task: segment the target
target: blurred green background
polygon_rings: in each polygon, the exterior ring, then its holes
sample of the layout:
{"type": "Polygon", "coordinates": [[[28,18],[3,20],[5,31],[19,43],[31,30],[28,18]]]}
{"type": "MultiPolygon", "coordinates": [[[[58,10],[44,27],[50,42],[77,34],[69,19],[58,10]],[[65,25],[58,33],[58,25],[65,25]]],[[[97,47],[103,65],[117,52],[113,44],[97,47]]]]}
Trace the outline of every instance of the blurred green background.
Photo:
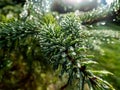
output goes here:
{"type": "Polygon", "coordinates": [[[0,0],[0,21],[6,21],[13,18],[18,18],[20,13],[21,13],[22,8],[23,4],[24,6],[25,0],[0,0]]]}
{"type": "MultiPolygon", "coordinates": [[[[107,70],[113,73],[115,75],[111,76],[106,76],[105,79],[107,79],[108,82],[112,83],[112,85],[116,88],[114,89],[119,90],[120,86],[120,71],[119,73],[120,69],[120,53],[119,55],[120,49],[120,42],[118,41],[114,41],[114,43],[112,44],[105,44],[101,45],[101,46],[104,51],[104,55],[102,55],[95,53],[97,57],[94,58],[99,62],[98,68],[103,68],[101,69],[107,70]]],[[[113,30],[118,31],[120,30],[120,26],[118,24],[111,22],[113,23],[108,23],[105,25],[100,26],[96,28],[95,26],[95,29],[102,30],[113,30]]]]}

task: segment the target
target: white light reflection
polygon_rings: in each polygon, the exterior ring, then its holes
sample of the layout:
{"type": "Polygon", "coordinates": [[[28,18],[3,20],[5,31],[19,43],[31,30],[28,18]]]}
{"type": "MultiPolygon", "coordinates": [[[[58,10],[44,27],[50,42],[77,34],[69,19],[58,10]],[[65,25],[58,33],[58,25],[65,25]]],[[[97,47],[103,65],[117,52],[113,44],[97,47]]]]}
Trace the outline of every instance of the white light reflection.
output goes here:
{"type": "Polygon", "coordinates": [[[106,0],[107,4],[109,5],[115,0],[106,0]]]}

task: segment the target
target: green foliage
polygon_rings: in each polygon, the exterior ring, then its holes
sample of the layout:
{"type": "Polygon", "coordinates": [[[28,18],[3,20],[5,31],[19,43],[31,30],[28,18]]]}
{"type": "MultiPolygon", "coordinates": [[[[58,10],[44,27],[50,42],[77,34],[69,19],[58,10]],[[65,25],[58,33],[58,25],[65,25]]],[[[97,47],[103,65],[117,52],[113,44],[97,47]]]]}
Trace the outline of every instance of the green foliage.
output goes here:
{"type": "MultiPolygon", "coordinates": [[[[50,24],[46,25],[46,24],[43,26],[40,34],[40,38],[41,48],[45,54],[53,65],[53,67],[55,70],[59,68],[61,68],[61,72],[60,76],[64,75],[64,73],[67,73],[68,77],[68,81],[67,84],[72,84],[75,78],[78,82],[76,84],[77,87],[82,89],[79,90],[83,90],[84,86],[83,84],[87,83],[89,85],[90,89],[95,89],[95,88],[98,90],[98,89],[102,90],[103,89],[107,89],[106,87],[106,85],[111,88],[112,90],[113,88],[107,82],[103,80],[96,76],[92,70],[90,70],[91,64],[96,64],[96,62],[91,59],[95,56],[90,54],[91,49],[92,51],[96,50],[100,51],[100,49],[99,45],[104,42],[106,42],[111,43],[108,41],[111,41],[113,39],[119,39],[119,37],[118,32],[112,31],[108,31],[86,30],[80,23],[78,17],[69,15],[66,15],[60,19],[59,24],[50,24]],[[103,84],[107,84],[105,85],[103,84]],[[93,79],[94,78],[96,79],[93,79]]],[[[100,73],[105,73],[106,75],[106,72],[101,72],[97,71],[100,73]]]]}
{"type": "Polygon", "coordinates": [[[96,60],[99,62],[100,66],[97,67],[101,68],[100,67],[105,69],[108,70],[114,74],[114,76],[106,76],[105,79],[113,85],[116,89],[117,90],[119,90],[120,86],[119,88],[120,81],[119,83],[120,78],[119,77],[120,75],[119,70],[120,70],[119,66],[120,62],[119,60],[120,56],[119,58],[119,53],[120,47],[119,49],[120,42],[119,41],[115,41],[115,43],[111,45],[105,44],[102,45],[103,50],[104,48],[104,53],[105,53],[102,57],[100,54],[97,58],[96,56],[96,60]]]}
{"type": "Polygon", "coordinates": [[[98,22],[101,21],[105,20],[107,22],[115,22],[119,23],[120,11],[120,1],[119,0],[115,0],[113,3],[112,2],[110,6],[100,7],[98,9],[84,13],[77,13],[75,14],[79,15],[81,20],[82,20],[82,24],[86,25],[87,24],[93,24],[98,22]]]}
{"type": "Polygon", "coordinates": [[[3,22],[4,21],[5,22],[15,19],[19,18],[19,13],[20,15],[22,8],[23,3],[24,5],[25,0],[21,0],[17,1],[13,0],[1,0],[0,3],[0,23],[2,21],[3,22]]]}
{"type": "MultiPolygon", "coordinates": [[[[38,70],[37,72],[36,69],[39,68],[45,68],[43,65],[43,63],[46,64],[46,60],[45,62],[44,60],[39,47],[41,47],[40,46],[37,39],[36,38],[36,34],[38,33],[37,28],[34,24],[35,23],[30,22],[14,21],[13,21],[9,23],[1,23],[0,26],[0,54],[0,84],[1,84],[0,88],[3,89],[14,89],[25,88],[25,87],[30,90],[29,88],[33,89],[31,90],[35,89],[34,85],[29,84],[32,77],[32,81],[33,80],[35,72],[36,72],[37,75],[38,70]],[[22,85],[23,81],[25,83],[27,83],[24,85],[22,85]],[[39,67],[39,66],[43,66],[43,67],[39,67]],[[34,67],[38,66],[37,67],[37,68],[34,67]],[[26,84],[27,84],[29,85],[27,86],[26,84]],[[22,88],[21,85],[23,86],[22,88]],[[40,62],[41,60],[41,64],[40,62]],[[29,87],[30,86],[32,87],[29,87]]],[[[35,83],[37,82],[31,81],[35,83]]],[[[47,68],[47,65],[46,66],[47,68]]]]}
{"type": "MultiPolygon", "coordinates": [[[[0,89],[4,89],[6,90],[10,89],[37,90],[37,84],[34,80],[38,79],[35,77],[40,77],[40,80],[50,76],[45,75],[46,71],[50,70],[51,72],[51,66],[54,68],[52,69],[59,72],[60,79],[61,78],[65,78],[66,79],[65,84],[61,84],[64,86],[59,86],[59,90],[60,88],[62,90],[67,88],[67,86],[72,86],[73,90],[79,89],[80,90],[85,90],[86,87],[90,89],[91,90],[115,90],[112,86],[111,84],[110,84],[102,78],[102,76],[110,74],[111,75],[113,74],[107,71],[102,71],[96,68],[99,64],[95,58],[101,55],[101,56],[105,54],[100,46],[104,44],[114,45],[112,44],[115,40],[119,42],[120,36],[119,38],[120,34],[119,31],[94,29],[90,30],[86,26],[82,26],[83,22],[92,22],[97,19],[96,18],[96,14],[94,13],[98,11],[93,11],[90,13],[86,13],[80,16],[73,13],[69,13],[64,15],[60,15],[52,13],[47,13],[32,11],[33,9],[31,4],[27,9],[28,15],[24,17],[22,17],[22,20],[14,21],[12,21],[8,23],[0,23],[0,85],[0,89]],[[98,55],[94,54],[94,52],[98,52],[98,55]],[[92,18],[93,14],[95,14],[94,16],[95,18],[92,18]]],[[[109,9],[104,13],[105,17],[109,15],[108,13],[109,9]]],[[[104,14],[100,12],[98,17],[104,17],[101,15],[104,14]]],[[[47,89],[44,85],[44,88],[41,88],[46,90],[47,89]]],[[[120,9],[115,8],[114,11],[115,11],[120,9]]],[[[100,9],[103,10],[102,12],[104,12],[104,10],[105,9],[100,9]]]]}

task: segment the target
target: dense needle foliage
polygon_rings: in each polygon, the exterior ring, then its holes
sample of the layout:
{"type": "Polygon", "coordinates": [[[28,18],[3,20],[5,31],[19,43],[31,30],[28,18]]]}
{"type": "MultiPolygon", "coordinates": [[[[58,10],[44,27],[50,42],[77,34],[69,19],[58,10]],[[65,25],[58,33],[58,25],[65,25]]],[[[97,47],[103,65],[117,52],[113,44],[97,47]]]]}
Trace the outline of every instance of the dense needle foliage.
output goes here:
{"type": "MultiPolygon", "coordinates": [[[[0,89],[6,90],[7,89],[18,89],[33,90],[37,89],[37,84],[34,80],[38,77],[45,77],[43,74],[40,76],[40,72],[45,72],[49,70],[52,66],[56,73],[59,73],[59,78],[65,78],[65,83],[58,87],[62,90],[72,85],[72,89],[86,90],[87,87],[91,90],[114,90],[111,84],[110,84],[101,77],[101,75],[113,74],[107,71],[95,69],[99,63],[96,62],[94,52],[96,52],[100,55],[105,54],[100,46],[100,45],[104,44],[108,44],[112,45],[115,41],[119,41],[120,37],[119,36],[119,31],[107,30],[100,30],[92,29],[91,25],[86,26],[82,24],[92,24],[97,22],[101,19],[107,18],[115,19],[116,22],[119,22],[119,1],[116,1],[113,5],[113,7],[109,9],[105,13],[104,9],[101,9],[101,12],[96,14],[95,12],[99,12],[100,9],[89,12],[82,14],[70,13],[62,15],[55,13],[51,12],[47,13],[43,12],[44,10],[38,12],[33,9],[34,4],[29,1],[27,2],[28,6],[25,4],[25,10],[27,10],[27,15],[23,16],[20,20],[14,20],[8,23],[0,22],[0,89]],[[94,16],[98,16],[99,14],[99,18],[94,16]],[[87,28],[91,26],[91,29],[87,28]]],[[[24,12],[20,15],[24,14],[24,12]]],[[[42,89],[46,89],[45,87],[42,89]]]]}

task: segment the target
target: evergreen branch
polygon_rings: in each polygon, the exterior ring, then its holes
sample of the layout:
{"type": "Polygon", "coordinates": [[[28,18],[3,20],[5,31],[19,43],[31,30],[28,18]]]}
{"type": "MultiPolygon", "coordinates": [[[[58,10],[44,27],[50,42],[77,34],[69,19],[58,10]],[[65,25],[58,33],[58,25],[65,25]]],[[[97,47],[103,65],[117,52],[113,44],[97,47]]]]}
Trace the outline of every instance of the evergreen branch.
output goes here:
{"type": "MultiPolygon", "coordinates": [[[[36,43],[33,42],[32,43],[30,48],[26,47],[25,48],[26,52],[24,52],[26,58],[24,59],[28,60],[28,64],[30,64],[30,68],[34,58],[27,56],[31,56],[34,55],[34,47],[31,46],[33,46],[37,43],[38,46],[41,50],[43,55],[49,63],[53,65],[54,70],[61,68],[61,78],[65,72],[68,76],[68,79],[67,84],[60,88],[62,89],[66,88],[68,85],[74,83],[73,81],[76,80],[78,81],[76,87],[79,86],[78,89],[84,90],[84,86],[86,81],[88,85],[91,90],[94,89],[106,89],[106,87],[104,87],[104,85],[113,90],[115,89],[108,83],[97,76],[96,77],[95,73],[90,71],[92,65],[90,64],[96,64],[96,62],[92,60],[95,56],[90,52],[96,50],[100,51],[100,44],[103,43],[109,43],[113,40],[115,39],[119,40],[120,38],[120,33],[116,31],[108,31],[88,30],[84,27],[86,26],[81,25],[81,21],[85,23],[85,22],[89,23],[97,22],[95,21],[100,20],[100,18],[98,19],[99,16],[95,18],[92,17],[93,14],[85,14],[85,17],[81,16],[83,17],[76,16],[72,14],[62,15],[64,16],[59,19],[59,21],[54,21],[56,20],[51,14],[49,15],[44,14],[43,17],[37,18],[39,17],[35,17],[32,19],[37,20],[32,26],[32,23],[24,22],[16,22],[9,24],[5,25],[5,24],[0,25],[1,30],[0,31],[0,49],[4,49],[4,47],[8,49],[12,47],[12,43],[17,41],[23,41],[21,40],[25,38],[26,42],[30,34],[30,41],[32,36],[32,41],[34,38],[36,42],[36,43]]],[[[110,15],[108,15],[109,9],[107,12],[103,13],[101,12],[99,13],[102,18],[104,18],[110,15]]],[[[24,43],[17,45],[18,46],[24,47],[24,43]]],[[[29,46],[29,43],[26,44],[29,46]]],[[[18,48],[20,47],[15,47],[18,48]]]]}
{"type": "Polygon", "coordinates": [[[90,11],[83,13],[78,13],[79,18],[80,16],[80,20],[81,20],[83,25],[89,24],[93,24],[98,22],[101,21],[109,21],[114,22],[112,21],[117,21],[120,14],[120,1],[118,0],[114,1],[110,6],[99,7],[98,9],[90,11]]]}
{"type": "MultiPolygon", "coordinates": [[[[61,75],[64,75],[62,74],[67,73],[69,77],[68,79],[68,83],[61,87],[62,89],[67,87],[68,85],[69,84],[74,82],[72,82],[75,78],[75,77],[79,78],[80,82],[79,84],[82,90],[84,88],[83,84],[85,84],[84,82],[88,80],[90,81],[93,86],[92,88],[94,87],[94,83],[96,84],[100,82],[95,81],[97,80],[92,78],[96,77],[93,72],[91,75],[86,68],[92,65],[90,64],[95,62],[90,59],[94,57],[88,53],[86,53],[90,51],[88,50],[95,50],[96,47],[99,47],[99,45],[107,40],[107,43],[109,40],[112,41],[112,39],[119,39],[119,33],[114,31],[108,31],[86,30],[80,25],[79,21],[76,17],[68,16],[64,15],[66,16],[62,17],[58,24],[52,24],[44,25],[41,30],[39,38],[40,38],[40,42],[41,48],[43,52],[48,59],[50,59],[50,63],[53,65],[55,70],[59,68],[60,67],[62,67],[61,71],[61,75]],[[87,61],[91,61],[91,63],[89,62],[87,61]],[[87,79],[88,78],[90,79],[87,79]]],[[[90,87],[91,89],[91,85],[89,85],[90,87]]],[[[99,88],[101,88],[100,85],[99,88]]],[[[95,87],[96,89],[96,86],[95,87]]]]}

